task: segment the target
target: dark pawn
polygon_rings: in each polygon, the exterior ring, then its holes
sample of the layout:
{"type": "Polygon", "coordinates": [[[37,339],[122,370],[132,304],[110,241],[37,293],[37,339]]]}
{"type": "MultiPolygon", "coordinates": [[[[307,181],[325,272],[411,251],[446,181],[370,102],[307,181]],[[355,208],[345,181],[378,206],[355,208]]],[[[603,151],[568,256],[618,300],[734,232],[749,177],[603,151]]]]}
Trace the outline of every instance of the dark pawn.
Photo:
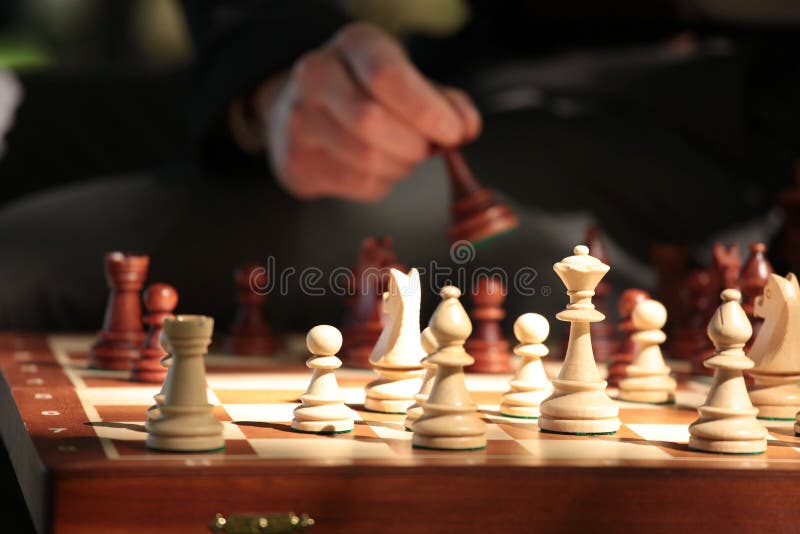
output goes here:
{"type": "Polygon", "coordinates": [[[497,278],[482,276],[477,281],[471,292],[474,306],[471,315],[473,323],[473,331],[471,337],[466,341],[465,349],[475,360],[474,364],[466,368],[467,372],[490,373],[509,373],[512,369],[510,347],[508,340],[504,337],[500,324],[505,316],[503,306],[506,296],[506,289],[501,281],[497,278]]]}
{"type": "Polygon", "coordinates": [[[267,295],[258,293],[258,288],[266,288],[269,281],[264,267],[256,264],[247,264],[234,270],[235,295],[237,306],[233,322],[228,335],[225,347],[226,352],[237,355],[252,356],[267,356],[273,354],[275,349],[275,341],[271,329],[264,318],[263,307],[267,295]]]}
{"type": "MultiPolygon", "coordinates": [[[[607,320],[591,323],[590,325],[592,344],[596,362],[608,362],[617,351],[619,347],[614,326],[608,318],[610,309],[609,300],[613,289],[605,277],[596,287],[593,302],[597,310],[606,316],[607,320]]],[[[591,255],[599,259],[607,265],[611,265],[599,229],[595,224],[588,228],[585,240],[591,255]]]]}
{"type": "Polygon", "coordinates": [[[110,291],[102,329],[99,335],[99,340],[92,346],[88,358],[88,363],[91,368],[100,369],[130,370],[132,361],[139,357],[139,349],[144,337],[142,318],[140,294],[145,281],[149,264],[149,256],[137,255],[120,252],[110,252],[105,255],[105,264],[106,278],[110,291]]]}
{"type": "Polygon", "coordinates": [[[617,305],[620,321],[617,328],[619,335],[619,349],[614,355],[613,360],[609,367],[607,380],[610,387],[618,387],[620,380],[626,376],[628,366],[633,362],[635,355],[635,344],[630,337],[636,330],[632,321],[632,313],[638,303],[649,299],[650,295],[644,290],[632,288],[624,291],[619,298],[617,305]]]}
{"type": "Polygon", "coordinates": [[[497,200],[492,191],[478,183],[460,152],[454,149],[444,149],[443,155],[447,168],[450,181],[452,200],[451,208],[452,222],[448,237],[452,243],[462,240],[473,242],[480,242],[513,230],[519,225],[518,217],[507,204],[497,200]]]}
{"type": "Polygon", "coordinates": [[[161,283],[148,285],[143,295],[143,303],[147,314],[142,321],[148,326],[148,331],[141,348],[139,358],[134,360],[130,380],[140,382],[163,383],[168,369],[161,364],[161,359],[167,355],[161,345],[160,339],[165,319],[174,317],[173,313],[178,301],[178,295],[176,290],[172,285],[161,283]]]}
{"type": "Polygon", "coordinates": [[[381,318],[382,296],[388,288],[390,267],[406,272],[406,267],[399,263],[392,245],[392,239],[388,236],[374,236],[365,239],[360,246],[356,263],[350,282],[352,291],[346,303],[347,311],[342,326],[344,341],[342,351],[343,361],[348,367],[371,368],[369,357],[383,329],[381,318]]]}
{"type": "Polygon", "coordinates": [[[755,299],[762,295],[770,276],[774,271],[772,265],[766,257],[766,244],[758,242],[750,245],[750,255],[741,271],[739,282],[742,294],[742,306],[752,324],[753,334],[745,346],[746,353],[750,349],[758,334],[765,319],[754,316],[755,299]]]}

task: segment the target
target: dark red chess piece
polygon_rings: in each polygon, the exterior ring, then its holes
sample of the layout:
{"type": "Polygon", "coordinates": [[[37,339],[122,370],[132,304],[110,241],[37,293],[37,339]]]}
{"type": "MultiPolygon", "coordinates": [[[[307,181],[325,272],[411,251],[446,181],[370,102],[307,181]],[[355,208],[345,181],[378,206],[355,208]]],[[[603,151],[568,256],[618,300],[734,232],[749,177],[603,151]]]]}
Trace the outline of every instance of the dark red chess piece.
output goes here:
{"type": "MultiPolygon", "coordinates": [[[[609,300],[612,290],[610,283],[604,278],[596,287],[593,299],[596,309],[606,316],[608,320],[592,323],[590,326],[592,343],[595,359],[599,362],[609,361],[618,350],[618,343],[614,326],[608,318],[610,309],[609,300]]],[[[585,243],[588,247],[591,255],[599,259],[607,265],[611,265],[599,229],[596,225],[591,225],[587,231],[585,243]]]]}
{"type": "Polygon", "coordinates": [[[766,257],[766,245],[760,242],[751,244],[749,257],[741,271],[739,282],[742,294],[742,305],[752,325],[753,333],[745,348],[748,352],[755,340],[763,324],[764,319],[754,315],[755,300],[762,295],[770,275],[774,272],[772,265],[766,257]]]}
{"type": "Polygon", "coordinates": [[[389,236],[368,237],[361,243],[355,268],[350,281],[351,294],[347,300],[347,310],[342,326],[344,342],[341,352],[345,364],[352,367],[371,368],[369,357],[383,329],[381,318],[382,300],[383,293],[388,289],[390,267],[405,271],[405,267],[399,263],[392,246],[392,240],[389,236]]]}
{"type": "Polygon", "coordinates": [[[99,340],[92,346],[88,358],[89,367],[97,369],[130,370],[132,361],[139,357],[139,348],[144,336],[142,320],[140,293],[146,278],[149,262],[149,256],[115,252],[105,254],[105,264],[106,278],[110,291],[102,329],[99,335],[99,340]]]}
{"type": "Polygon", "coordinates": [[[741,257],[738,245],[724,245],[720,243],[714,243],[712,251],[712,264],[708,270],[710,281],[704,289],[705,293],[704,302],[708,306],[702,308],[698,314],[698,320],[690,337],[700,345],[695,349],[691,358],[692,364],[692,374],[713,375],[713,369],[706,368],[702,363],[714,354],[714,347],[706,332],[709,323],[716,309],[716,303],[722,291],[728,288],[738,289],[741,266],[741,257]]]}
{"type": "Polygon", "coordinates": [[[178,295],[176,290],[172,285],[161,283],[148,285],[143,295],[143,303],[147,314],[142,321],[148,326],[148,331],[141,348],[139,358],[133,361],[131,376],[132,381],[156,383],[163,383],[168,369],[160,363],[161,359],[168,354],[162,348],[160,339],[165,319],[174,317],[173,313],[178,301],[178,295]]]}
{"type": "Polygon", "coordinates": [[[789,272],[800,273],[800,161],[796,161],[794,172],[794,183],[792,187],[781,192],[778,196],[778,202],[781,206],[784,217],[780,246],[778,250],[781,261],[789,272]]]}
{"type": "Polygon", "coordinates": [[[505,316],[503,305],[507,294],[506,289],[501,280],[495,277],[482,276],[477,279],[471,291],[474,306],[470,315],[473,323],[473,329],[471,337],[466,341],[465,349],[474,358],[475,363],[464,370],[468,372],[487,373],[507,373],[512,371],[510,345],[503,334],[501,326],[501,322],[505,316]]]}
{"type": "Polygon", "coordinates": [[[516,228],[519,224],[518,218],[511,208],[505,203],[498,201],[491,190],[484,187],[477,181],[460,152],[454,149],[443,149],[442,154],[446,164],[450,181],[452,200],[451,210],[452,222],[448,236],[452,243],[463,240],[474,242],[480,242],[510,231],[516,228]]]}
{"type": "Polygon", "coordinates": [[[224,351],[231,354],[246,356],[269,356],[275,352],[275,340],[271,329],[264,316],[264,306],[267,296],[262,290],[268,286],[268,276],[264,267],[253,263],[248,263],[234,270],[235,298],[238,305],[224,347],[224,351]]]}
{"type": "Polygon", "coordinates": [[[650,251],[650,260],[656,272],[657,279],[656,283],[655,298],[664,304],[668,313],[668,319],[665,329],[667,336],[667,341],[664,348],[666,353],[675,359],[679,351],[675,350],[674,344],[679,338],[677,331],[686,325],[687,312],[683,285],[688,276],[690,257],[690,248],[684,244],[657,242],[652,245],[650,251]]]}
{"type": "Polygon", "coordinates": [[[708,338],[705,332],[710,315],[719,299],[718,287],[708,269],[697,268],[690,271],[680,290],[681,304],[675,318],[678,324],[672,330],[672,341],[670,345],[670,356],[677,359],[691,360],[707,346],[708,338]],[[716,291],[717,299],[711,297],[716,291]]]}
{"type": "Polygon", "coordinates": [[[607,382],[609,386],[618,387],[620,380],[626,376],[627,367],[633,362],[635,355],[635,342],[630,338],[636,330],[632,321],[633,311],[637,304],[650,298],[650,294],[640,289],[632,288],[623,291],[618,301],[617,306],[620,318],[618,329],[620,341],[618,351],[614,354],[613,361],[609,367],[607,382]]]}

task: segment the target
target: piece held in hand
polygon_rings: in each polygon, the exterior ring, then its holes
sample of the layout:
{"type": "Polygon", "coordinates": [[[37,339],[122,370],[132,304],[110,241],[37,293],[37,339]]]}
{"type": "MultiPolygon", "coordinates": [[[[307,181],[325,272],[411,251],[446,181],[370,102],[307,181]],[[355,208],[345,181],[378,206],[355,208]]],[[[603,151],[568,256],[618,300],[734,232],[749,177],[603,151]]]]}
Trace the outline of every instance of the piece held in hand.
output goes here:
{"type": "Polygon", "coordinates": [[[429,361],[429,356],[438,349],[438,343],[431,332],[430,327],[426,327],[421,334],[421,344],[426,356],[420,361],[425,370],[425,374],[419,391],[414,397],[415,403],[408,408],[406,418],[404,423],[406,430],[412,430],[413,424],[423,413],[422,405],[428,398],[432,389],[436,374],[436,365],[429,361]]]}
{"type": "Polygon", "coordinates": [[[449,236],[451,243],[459,241],[479,242],[487,240],[517,228],[519,224],[518,218],[508,204],[496,200],[493,192],[479,184],[470,170],[461,153],[454,149],[444,149],[442,153],[447,167],[451,187],[452,203],[451,207],[452,221],[449,236]]]}
{"type": "Polygon", "coordinates": [[[211,342],[214,321],[211,317],[196,315],[179,315],[174,318],[165,319],[163,327],[166,340],[172,356],[172,362],[164,386],[164,402],[158,406],[158,415],[151,414],[151,418],[146,422],[148,448],[160,450],[194,452],[220,450],[224,448],[223,425],[215,419],[208,400],[206,374],[204,357],[211,342]]]}
{"type": "Polygon", "coordinates": [[[149,256],[130,254],[119,252],[110,252],[105,255],[105,269],[106,279],[110,290],[102,329],[99,335],[99,340],[92,346],[88,358],[89,367],[98,369],[130,370],[133,360],[139,357],[139,350],[144,337],[140,293],[145,281],[149,264],[149,256]]]}
{"type": "Polygon", "coordinates": [[[602,379],[593,356],[589,323],[605,320],[605,316],[594,308],[591,300],[596,286],[609,270],[608,266],[590,255],[587,246],[580,245],[575,247],[573,255],[555,264],[554,269],[567,288],[570,301],[565,310],[558,313],[555,318],[570,323],[570,336],[563,365],[557,379],[553,380],[554,392],[540,406],[541,415],[537,421],[543,431],[572,434],[612,434],[618,430],[621,424],[618,417],[619,409],[605,392],[606,381],[602,379]]]}
{"type": "Polygon", "coordinates": [[[342,346],[342,336],[339,330],[329,325],[317,325],[309,331],[306,338],[306,345],[312,357],[307,360],[306,365],[313,370],[312,377],[307,390],[301,397],[302,404],[294,409],[294,416],[291,426],[295,431],[324,434],[351,432],[354,427],[354,413],[346,406],[335,376],[335,370],[343,364],[336,355],[342,346]]]}
{"type": "Polygon", "coordinates": [[[688,444],[690,448],[706,452],[736,454],[752,454],[765,452],[767,445],[767,431],[756,419],[757,409],[751,404],[742,372],[753,367],[753,363],[745,354],[743,348],[753,332],[747,317],[739,302],[741,295],[737,289],[725,289],[721,295],[723,302],[716,311],[708,327],[708,335],[715,347],[715,352],[704,364],[714,370],[713,382],[705,402],[698,410],[700,417],[689,426],[690,438],[688,444]]]}
{"type": "Polygon", "coordinates": [[[637,304],[632,314],[632,323],[637,331],[630,337],[637,348],[633,363],[627,367],[626,377],[621,380],[619,386],[619,399],[633,402],[656,403],[674,403],[677,383],[670,375],[671,370],[665,363],[660,347],[667,339],[662,329],[667,321],[667,310],[659,301],[648,299],[637,304]]]}
{"type": "Polygon", "coordinates": [[[384,295],[385,326],[370,356],[370,362],[379,378],[366,385],[365,408],[372,411],[387,413],[405,413],[414,402],[414,397],[421,387],[424,370],[420,362],[425,355],[421,345],[419,322],[421,295],[421,288],[418,270],[412,268],[407,275],[396,269],[390,269],[389,289],[384,295]]]}
{"type": "Polygon", "coordinates": [[[503,306],[506,296],[506,288],[499,278],[480,275],[472,289],[472,297],[474,305],[471,316],[474,327],[472,334],[465,344],[466,351],[475,359],[475,364],[467,368],[467,372],[488,373],[508,373],[512,371],[510,345],[503,333],[500,323],[506,315],[503,306]]]}
{"type": "Polygon", "coordinates": [[[609,368],[607,380],[609,386],[617,387],[621,379],[625,377],[627,368],[633,361],[635,353],[635,344],[631,337],[636,329],[631,318],[635,307],[639,303],[650,298],[649,294],[644,290],[633,288],[624,290],[618,301],[617,305],[620,321],[617,327],[620,339],[618,352],[614,355],[613,360],[609,368]]]}
{"type": "Polygon", "coordinates": [[[549,324],[546,318],[541,315],[533,313],[526,313],[517,318],[514,324],[514,332],[519,342],[513,352],[521,358],[520,366],[515,376],[510,382],[510,390],[503,395],[499,413],[506,416],[524,418],[538,418],[540,414],[539,406],[543,400],[550,396],[553,390],[553,386],[545,372],[541,359],[548,354],[548,348],[543,344],[549,334],[549,324]]]}
{"type": "Polygon", "coordinates": [[[412,446],[418,448],[457,450],[485,449],[487,443],[487,426],[478,415],[477,407],[472,401],[466,386],[464,367],[473,363],[473,359],[464,349],[464,343],[472,331],[468,315],[458,300],[462,293],[455,286],[445,286],[440,293],[442,300],[431,318],[429,326],[440,347],[428,358],[430,362],[437,366],[436,376],[429,398],[423,405],[423,414],[413,425],[412,446]]]}
{"type": "Polygon", "coordinates": [[[142,321],[148,326],[148,332],[142,345],[138,359],[134,360],[131,375],[131,380],[140,382],[163,383],[168,369],[160,362],[167,354],[161,344],[161,334],[163,330],[163,323],[165,319],[174,317],[173,312],[178,302],[178,294],[173,286],[161,283],[149,285],[143,295],[143,303],[147,314],[142,321]]]}
{"type": "Polygon", "coordinates": [[[238,355],[249,356],[267,356],[273,354],[275,350],[275,341],[271,330],[264,316],[264,303],[267,297],[263,290],[268,287],[268,281],[266,270],[263,266],[250,263],[234,270],[234,281],[236,289],[236,295],[237,309],[226,341],[225,352],[238,355]]]}
{"type": "Polygon", "coordinates": [[[754,310],[755,316],[764,318],[764,322],[750,352],[750,357],[756,364],[749,372],[754,380],[750,393],[751,402],[759,409],[758,418],[794,421],[796,412],[800,411],[800,287],[794,274],[790,273],[785,277],[775,274],[770,275],[762,297],[756,300],[754,310]]]}

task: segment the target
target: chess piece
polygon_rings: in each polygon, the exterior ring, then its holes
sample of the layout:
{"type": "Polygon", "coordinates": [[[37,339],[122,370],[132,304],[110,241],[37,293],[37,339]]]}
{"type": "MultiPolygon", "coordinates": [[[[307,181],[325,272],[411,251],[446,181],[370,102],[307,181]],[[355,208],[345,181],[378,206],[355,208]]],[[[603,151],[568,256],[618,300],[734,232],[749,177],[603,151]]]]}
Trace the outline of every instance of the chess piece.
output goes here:
{"type": "Polygon", "coordinates": [[[677,383],[670,375],[671,369],[665,364],[660,347],[667,339],[662,329],[667,319],[667,309],[657,300],[649,299],[638,303],[633,311],[631,320],[636,331],[631,338],[637,348],[633,363],[627,367],[626,377],[622,378],[619,385],[619,400],[650,403],[674,403],[677,383]]]}
{"type": "Polygon", "coordinates": [[[743,298],[742,305],[752,326],[753,334],[745,348],[746,352],[750,350],[754,341],[757,337],[763,323],[763,319],[755,316],[754,312],[756,299],[762,295],[770,275],[774,272],[773,267],[766,257],[766,245],[760,242],[751,244],[749,257],[741,271],[739,282],[743,298]]]}
{"type": "Polygon", "coordinates": [[[256,264],[246,264],[234,270],[234,279],[236,290],[237,309],[226,342],[225,351],[232,354],[247,356],[269,356],[275,351],[275,342],[271,329],[265,320],[263,308],[267,296],[262,290],[268,286],[268,280],[265,268],[256,264]]]}
{"type": "Polygon", "coordinates": [[[794,165],[794,184],[789,188],[779,193],[778,199],[784,218],[781,241],[779,251],[781,258],[790,272],[800,272],[800,159],[794,165]]]}
{"type": "Polygon", "coordinates": [[[672,346],[678,338],[675,331],[684,325],[684,320],[687,314],[682,297],[682,287],[688,274],[690,259],[690,249],[688,245],[662,242],[654,242],[650,250],[650,262],[656,272],[656,288],[654,297],[665,305],[671,319],[667,327],[667,339],[666,352],[673,358],[677,357],[672,346]]]}
{"type": "Polygon", "coordinates": [[[342,352],[345,363],[351,367],[370,368],[369,357],[383,329],[381,310],[383,293],[389,288],[389,268],[395,268],[405,272],[405,267],[399,263],[392,246],[392,239],[387,236],[366,238],[361,244],[356,265],[350,283],[351,293],[346,302],[347,312],[343,322],[344,344],[342,352]]]}
{"type": "Polygon", "coordinates": [[[743,347],[753,332],[744,311],[739,304],[741,293],[735,289],[726,289],[721,294],[722,302],[708,326],[708,335],[715,347],[714,355],[704,363],[714,370],[714,379],[704,404],[698,408],[699,418],[689,426],[690,438],[688,444],[690,448],[707,452],[737,454],[752,454],[765,452],[767,445],[767,431],[756,419],[757,410],[750,402],[742,371],[753,367],[753,362],[746,356],[743,347]]]}
{"type": "Polygon", "coordinates": [[[626,376],[626,368],[633,362],[635,351],[635,344],[631,337],[635,330],[631,316],[637,304],[650,298],[649,294],[644,290],[632,288],[624,291],[618,301],[617,305],[620,321],[617,328],[620,336],[619,349],[609,367],[607,380],[609,386],[617,387],[621,379],[626,376]]]}
{"type": "Polygon", "coordinates": [[[447,148],[442,150],[450,181],[452,200],[451,212],[452,222],[448,235],[451,243],[461,241],[480,242],[514,230],[519,224],[518,218],[508,204],[496,200],[493,192],[479,184],[459,151],[447,148]]]}
{"type": "MultiPolygon", "coordinates": [[[[590,324],[590,329],[595,360],[599,362],[608,362],[617,351],[619,346],[614,325],[608,321],[601,321],[590,324]]],[[[605,245],[602,239],[599,227],[591,224],[587,230],[586,243],[589,250],[589,254],[597,258],[605,264],[610,265],[605,245]]],[[[612,292],[612,287],[608,280],[604,278],[596,287],[593,301],[595,308],[605,316],[609,315],[609,299],[612,292]]]]}
{"type": "Polygon", "coordinates": [[[382,332],[370,356],[369,360],[379,378],[367,384],[364,407],[369,410],[386,413],[406,413],[407,409],[413,404],[415,395],[421,388],[424,370],[420,362],[425,354],[421,346],[419,324],[421,289],[418,270],[412,268],[407,275],[396,269],[391,269],[389,287],[383,300],[386,312],[386,322],[382,332]]]}
{"type": "Polygon", "coordinates": [[[708,341],[705,331],[708,320],[712,313],[719,293],[719,286],[715,284],[714,280],[709,270],[696,268],[690,271],[680,288],[679,294],[680,302],[678,312],[674,314],[677,323],[672,330],[672,338],[668,344],[669,354],[676,359],[692,360],[699,354],[705,354],[708,341]]]}
{"type": "Polygon", "coordinates": [[[165,386],[169,380],[170,369],[172,368],[173,357],[172,356],[168,338],[164,335],[162,322],[160,341],[160,345],[165,355],[161,358],[159,363],[164,369],[164,379],[160,392],[154,395],[155,404],[151,405],[147,410],[147,422],[160,416],[159,408],[164,403],[165,397],[165,386]]]}
{"type": "Polygon", "coordinates": [[[432,389],[436,374],[436,365],[429,361],[429,356],[438,349],[438,343],[431,332],[430,327],[426,327],[421,334],[421,345],[426,355],[420,362],[425,369],[425,373],[420,390],[414,397],[415,403],[408,408],[404,425],[407,430],[411,431],[414,423],[423,413],[422,405],[428,398],[432,389]]]}
{"type": "Polygon", "coordinates": [[[312,356],[305,364],[314,371],[307,390],[301,397],[302,404],[294,409],[294,416],[291,426],[294,431],[326,434],[352,432],[354,425],[354,414],[346,405],[335,376],[335,370],[341,366],[342,362],[336,355],[342,345],[342,336],[339,330],[330,325],[317,325],[309,331],[306,338],[306,345],[312,356]]]}
{"type": "Polygon", "coordinates": [[[704,360],[714,355],[714,347],[705,333],[707,324],[715,310],[720,292],[728,288],[738,289],[741,266],[741,257],[738,246],[735,244],[726,246],[718,242],[713,244],[712,253],[712,263],[709,269],[710,283],[707,287],[707,296],[705,300],[710,304],[703,311],[706,315],[694,334],[694,338],[701,342],[696,349],[692,357],[692,373],[710,375],[714,370],[703,365],[704,360]]]}
{"type": "Polygon", "coordinates": [[[173,313],[178,301],[178,294],[173,286],[161,283],[149,285],[143,295],[143,304],[148,313],[143,321],[148,327],[148,331],[141,348],[139,358],[134,360],[131,375],[131,381],[163,383],[167,372],[160,360],[168,355],[161,345],[161,334],[163,330],[163,323],[166,318],[174,317],[173,313]]]}
{"type": "Polygon", "coordinates": [[[163,402],[158,408],[158,416],[146,421],[148,448],[160,450],[194,452],[220,450],[224,448],[223,425],[215,419],[208,401],[204,356],[210,343],[213,330],[213,319],[207,316],[193,315],[180,315],[165,319],[163,327],[173,359],[164,387],[165,396],[163,402]]]}
{"type": "Polygon", "coordinates": [[[99,335],[99,340],[92,346],[88,358],[89,367],[98,369],[130,370],[132,361],[139,357],[139,349],[144,337],[141,308],[140,292],[145,280],[149,263],[149,256],[128,254],[121,252],[110,252],[105,255],[105,268],[106,280],[110,290],[102,329],[99,335]]]}
{"type": "Polygon", "coordinates": [[[558,313],[555,318],[570,323],[570,335],[564,362],[557,379],[552,380],[555,388],[552,395],[541,403],[538,424],[543,431],[572,434],[614,434],[619,428],[618,408],[605,392],[606,384],[599,372],[593,355],[589,323],[604,320],[604,315],[595,309],[591,300],[596,286],[610,267],[590,255],[587,246],[580,245],[575,247],[573,255],[555,264],[554,269],[566,287],[570,301],[565,310],[558,313]]]}
{"type": "Polygon", "coordinates": [[[458,300],[461,294],[457,287],[445,286],[440,293],[442,300],[431,318],[429,326],[434,337],[439,343],[438,349],[429,357],[429,361],[437,366],[436,375],[428,400],[423,404],[423,414],[413,425],[412,446],[418,448],[457,450],[481,449],[487,446],[486,425],[477,414],[477,407],[471,400],[465,383],[464,367],[473,363],[473,358],[464,350],[464,344],[471,332],[471,324],[468,316],[458,300]]]}
{"type": "Polygon", "coordinates": [[[506,373],[511,372],[511,356],[509,343],[503,334],[500,323],[505,316],[503,305],[506,295],[506,289],[503,283],[499,278],[487,276],[479,276],[471,291],[474,304],[471,316],[474,326],[472,335],[467,341],[465,347],[467,351],[475,360],[475,364],[467,368],[467,372],[488,373],[506,373]]]}
{"type": "Polygon", "coordinates": [[[756,364],[748,373],[755,380],[750,392],[751,401],[759,409],[758,418],[795,421],[795,415],[800,409],[800,288],[795,274],[789,273],[785,278],[775,274],[770,275],[762,297],[756,300],[754,312],[757,317],[765,318],[758,336],[752,346],[750,357],[756,364]]]}
{"type": "Polygon", "coordinates": [[[514,324],[514,332],[519,343],[514,349],[514,353],[521,358],[520,366],[516,374],[509,384],[511,389],[503,395],[499,410],[502,415],[510,417],[527,418],[537,419],[540,414],[539,406],[543,400],[550,396],[553,390],[553,386],[546,375],[541,359],[549,353],[548,348],[543,344],[549,333],[549,324],[544,316],[533,313],[527,313],[518,317],[514,324]]]}

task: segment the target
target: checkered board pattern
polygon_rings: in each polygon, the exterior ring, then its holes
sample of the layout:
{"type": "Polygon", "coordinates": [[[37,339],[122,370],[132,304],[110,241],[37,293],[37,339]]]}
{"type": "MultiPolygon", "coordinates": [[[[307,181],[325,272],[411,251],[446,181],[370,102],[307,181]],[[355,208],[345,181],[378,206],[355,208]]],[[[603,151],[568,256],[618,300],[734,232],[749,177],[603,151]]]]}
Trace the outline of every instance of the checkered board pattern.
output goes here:
{"type": "MultiPolygon", "coordinates": [[[[363,408],[364,386],[374,375],[369,371],[341,369],[336,374],[348,405],[356,412],[356,425],[353,433],[322,436],[291,431],[292,412],[308,384],[311,372],[301,365],[305,355],[300,352],[270,360],[211,354],[207,359],[209,396],[216,415],[223,423],[227,447],[221,453],[175,454],[148,450],[145,446],[144,414],[160,387],[129,382],[124,372],[88,370],[85,357],[91,340],[85,337],[57,336],[48,338],[49,355],[66,379],[59,382],[47,375],[46,355],[19,349],[3,369],[7,374],[13,366],[39,369],[26,375],[32,398],[24,406],[39,412],[25,423],[31,431],[31,424],[46,427],[47,444],[38,443],[61,461],[81,459],[109,462],[176,461],[202,465],[234,464],[239,461],[282,462],[290,460],[313,465],[364,464],[398,465],[459,464],[676,467],[761,468],[800,469],[800,438],[795,438],[791,422],[765,422],[770,430],[768,452],[755,456],[715,455],[688,450],[688,425],[698,416],[695,408],[703,402],[710,379],[682,379],[675,406],[658,406],[619,402],[622,428],[611,436],[568,436],[540,432],[536,420],[503,417],[497,410],[510,376],[467,374],[467,386],[488,427],[488,448],[477,451],[435,451],[415,449],[411,446],[412,434],[403,428],[404,416],[369,412],[363,408]],[[75,404],[65,400],[74,392],[75,404]],[[24,357],[26,351],[38,364],[24,357]],[[37,373],[44,377],[36,382],[37,373]]],[[[549,361],[546,370],[554,377],[559,362],[549,361]]]]}

